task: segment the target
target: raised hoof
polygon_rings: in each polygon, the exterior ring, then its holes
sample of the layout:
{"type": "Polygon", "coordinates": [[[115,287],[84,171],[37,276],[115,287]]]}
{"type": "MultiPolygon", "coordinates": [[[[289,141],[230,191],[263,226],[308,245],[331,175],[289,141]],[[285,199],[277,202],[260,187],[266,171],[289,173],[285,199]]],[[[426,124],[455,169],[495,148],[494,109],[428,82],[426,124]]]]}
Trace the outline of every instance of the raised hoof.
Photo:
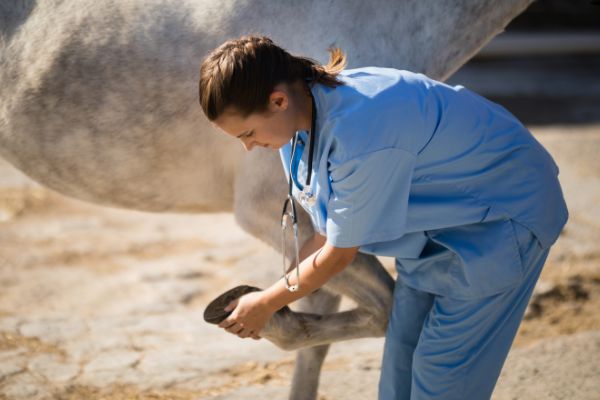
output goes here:
{"type": "Polygon", "coordinates": [[[229,316],[234,311],[225,311],[224,308],[234,300],[248,293],[262,290],[253,286],[241,285],[229,290],[223,293],[209,303],[204,312],[204,320],[209,323],[214,324],[218,324],[229,316]]]}

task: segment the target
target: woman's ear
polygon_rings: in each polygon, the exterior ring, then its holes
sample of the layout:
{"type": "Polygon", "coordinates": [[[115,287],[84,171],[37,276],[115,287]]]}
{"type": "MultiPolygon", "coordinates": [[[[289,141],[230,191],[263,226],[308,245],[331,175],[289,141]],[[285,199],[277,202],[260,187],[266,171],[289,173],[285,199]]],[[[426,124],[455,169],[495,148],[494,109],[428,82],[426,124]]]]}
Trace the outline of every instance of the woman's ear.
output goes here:
{"type": "Polygon", "coordinates": [[[282,111],[286,110],[289,105],[289,97],[288,93],[284,90],[279,89],[277,85],[269,97],[269,108],[273,111],[282,111]]]}

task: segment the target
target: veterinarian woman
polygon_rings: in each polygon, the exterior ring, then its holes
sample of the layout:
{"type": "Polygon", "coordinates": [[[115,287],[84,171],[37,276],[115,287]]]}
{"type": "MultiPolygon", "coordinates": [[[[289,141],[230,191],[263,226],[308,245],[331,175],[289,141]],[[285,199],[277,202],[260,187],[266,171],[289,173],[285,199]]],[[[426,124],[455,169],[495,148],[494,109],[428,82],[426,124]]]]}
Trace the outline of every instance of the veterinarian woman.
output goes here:
{"type": "MultiPolygon", "coordinates": [[[[551,245],[556,241],[568,215],[553,159],[520,122],[504,108],[460,86],[450,86],[422,75],[402,70],[372,67],[344,70],[345,56],[340,50],[332,50],[326,67],[306,58],[293,56],[265,37],[248,36],[226,42],[208,55],[201,65],[199,89],[200,103],[206,116],[225,133],[240,140],[247,150],[260,146],[279,150],[286,175],[292,165],[293,193],[311,217],[316,233],[300,252],[308,255],[299,266],[300,290],[289,292],[284,278],[265,290],[241,296],[230,308],[235,310],[220,326],[241,337],[257,337],[273,312],[318,288],[350,263],[357,251],[395,257],[398,276],[394,290],[394,302],[386,333],[379,389],[379,399],[488,399],[492,392],[551,245]]],[[[296,284],[293,272],[289,284],[296,284]]]]}

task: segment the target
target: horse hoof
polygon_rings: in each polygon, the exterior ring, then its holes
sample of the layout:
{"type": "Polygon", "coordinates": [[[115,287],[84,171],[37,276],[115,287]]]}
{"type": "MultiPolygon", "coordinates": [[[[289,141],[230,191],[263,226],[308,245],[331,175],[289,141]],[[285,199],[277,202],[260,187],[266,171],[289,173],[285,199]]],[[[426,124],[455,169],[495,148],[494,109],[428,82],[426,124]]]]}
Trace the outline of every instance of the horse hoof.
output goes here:
{"type": "Polygon", "coordinates": [[[209,323],[214,324],[218,324],[229,316],[234,311],[225,311],[224,308],[234,300],[248,293],[262,290],[253,286],[241,285],[229,290],[223,293],[209,303],[204,312],[204,320],[209,323]]]}

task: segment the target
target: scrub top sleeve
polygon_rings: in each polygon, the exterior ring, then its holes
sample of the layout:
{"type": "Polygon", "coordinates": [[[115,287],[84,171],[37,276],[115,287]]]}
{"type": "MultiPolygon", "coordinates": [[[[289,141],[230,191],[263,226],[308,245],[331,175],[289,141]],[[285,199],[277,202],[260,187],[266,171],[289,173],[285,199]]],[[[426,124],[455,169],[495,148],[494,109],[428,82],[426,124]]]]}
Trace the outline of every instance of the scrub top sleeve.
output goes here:
{"type": "Polygon", "coordinates": [[[352,247],[396,239],[404,235],[406,223],[409,193],[416,157],[412,154],[399,148],[387,148],[356,157],[338,165],[333,165],[329,168],[331,188],[331,193],[327,206],[326,234],[328,242],[336,247],[352,247]]]}

